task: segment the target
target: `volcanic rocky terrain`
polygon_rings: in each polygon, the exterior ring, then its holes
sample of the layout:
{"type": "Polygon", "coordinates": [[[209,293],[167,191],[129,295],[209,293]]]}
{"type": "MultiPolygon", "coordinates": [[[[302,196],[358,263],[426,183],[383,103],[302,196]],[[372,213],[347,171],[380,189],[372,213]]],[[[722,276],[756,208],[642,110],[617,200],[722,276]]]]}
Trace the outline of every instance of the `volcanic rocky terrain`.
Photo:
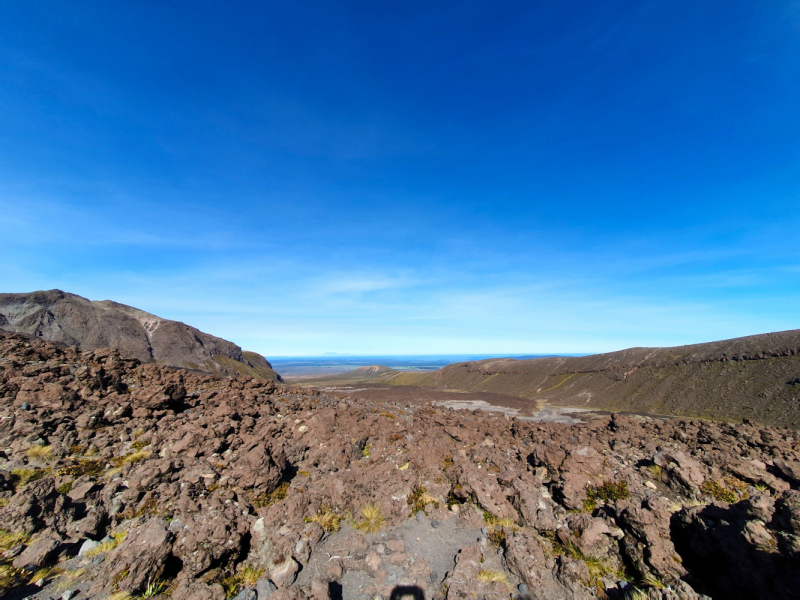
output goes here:
{"type": "Polygon", "coordinates": [[[610,415],[577,425],[529,422],[501,415],[328,396],[255,378],[206,374],[125,358],[115,348],[82,352],[18,334],[0,334],[0,574],[3,599],[171,598],[175,600],[389,598],[400,589],[425,598],[522,598],[543,599],[626,598],[796,598],[800,589],[800,439],[795,431],[754,425],[610,415]]]}

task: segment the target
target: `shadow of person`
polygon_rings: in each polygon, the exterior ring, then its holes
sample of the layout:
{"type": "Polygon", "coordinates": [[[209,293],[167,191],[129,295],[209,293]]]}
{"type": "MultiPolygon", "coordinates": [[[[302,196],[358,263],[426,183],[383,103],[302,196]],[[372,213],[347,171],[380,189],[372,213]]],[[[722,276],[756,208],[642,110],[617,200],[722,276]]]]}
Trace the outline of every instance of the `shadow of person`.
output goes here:
{"type": "Polygon", "coordinates": [[[337,582],[331,582],[328,584],[329,596],[331,600],[343,600],[343,589],[341,584],[337,582]]]}
{"type": "Polygon", "coordinates": [[[414,600],[424,600],[423,590],[416,586],[396,586],[391,593],[390,600],[398,600],[410,597],[414,600]]]}

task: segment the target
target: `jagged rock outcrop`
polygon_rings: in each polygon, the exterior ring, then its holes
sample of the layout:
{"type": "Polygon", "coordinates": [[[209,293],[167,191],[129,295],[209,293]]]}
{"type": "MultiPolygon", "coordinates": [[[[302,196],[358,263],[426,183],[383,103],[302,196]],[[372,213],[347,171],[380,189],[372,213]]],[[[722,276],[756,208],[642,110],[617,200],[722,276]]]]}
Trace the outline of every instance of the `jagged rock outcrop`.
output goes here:
{"type": "Polygon", "coordinates": [[[264,357],[254,352],[245,352],[238,346],[228,341],[205,333],[183,323],[165,319],[126,305],[110,301],[94,301],[58,290],[51,290],[22,294],[0,294],[0,328],[10,331],[24,333],[52,342],[78,346],[83,350],[95,350],[107,347],[118,348],[123,356],[170,366],[194,369],[231,375],[240,375],[281,380],[264,357]]]}

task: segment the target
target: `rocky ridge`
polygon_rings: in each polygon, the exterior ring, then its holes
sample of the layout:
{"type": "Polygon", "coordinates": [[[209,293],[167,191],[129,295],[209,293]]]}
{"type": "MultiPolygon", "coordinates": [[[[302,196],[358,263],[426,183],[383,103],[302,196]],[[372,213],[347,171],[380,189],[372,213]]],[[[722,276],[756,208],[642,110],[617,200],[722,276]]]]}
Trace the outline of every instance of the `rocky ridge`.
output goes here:
{"type": "Polygon", "coordinates": [[[0,575],[5,599],[171,597],[176,600],[388,598],[400,585],[427,598],[653,598],[796,598],[800,571],[800,446],[796,431],[744,424],[738,426],[695,420],[632,418],[617,414],[578,425],[528,422],[484,413],[338,398],[253,378],[215,376],[124,358],[118,350],[80,351],[13,334],[0,334],[0,575]]]}
{"type": "Polygon", "coordinates": [[[85,350],[94,350],[107,347],[118,348],[122,356],[177,367],[189,368],[228,375],[242,375],[270,379],[282,380],[264,357],[254,352],[246,352],[232,342],[210,335],[183,323],[161,318],[133,307],[111,301],[94,301],[58,290],[19,294],[0,294],[0,329],[27,334],[48,341],[78,346],[85,350]]]}

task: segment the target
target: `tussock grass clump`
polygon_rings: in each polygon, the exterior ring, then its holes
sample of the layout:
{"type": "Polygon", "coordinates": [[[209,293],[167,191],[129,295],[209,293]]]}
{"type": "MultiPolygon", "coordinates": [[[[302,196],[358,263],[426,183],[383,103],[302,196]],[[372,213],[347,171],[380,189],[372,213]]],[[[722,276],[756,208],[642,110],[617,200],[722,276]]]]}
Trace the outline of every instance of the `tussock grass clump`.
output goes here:
{"type": "Polygon", "coordinates": [[[128,453],[121,457],[117,457],[111,460],[112,464],[117,467],[121,467],[126,464],[132,464],[150,457],[150,451],[140,449],[128,453]]]}
{"type": "Polygon", "coordinates": [[[57,587],[57,591],[63,591],[71,587],[76,583],[83,578],[86,573],[86,568],[79,568],[77,569],[63,571],[59,576],[57,587]]]}
{"type": "Polygon", "coordinates": [[[56,565],[57,566],[49,566],[38,569],[29,579],[30,583],[35,583],[41,580],[47,581],[47,580],[60,574],[63,570],[63,568],[56,565]]]}
{"type": "Polygon", "coordinates": [[[0,567],[0,590],[9,589],[15,587],[21,583],[21,578],[22,574],[21,570],[15,568],[11,565],[3,564],[0,567]]]}
{"type": "Polygon", "coordinates": [[[125,538],[128,533],[123,531],[111,534],[112,539],[102,543],[91,550],[87,552],[87,556],[91,558],[111,551],[117,547],[125,538]]]}
{"type": "Polygon", "coordinates": [[[8,550],[19,544],[29,543],[30,535],[25,532],[11,532],[4,529],[0,529],[0,553],[8,550]]]}
{"type": "Polygon", "coordinates": [[[327,505],[323,505],[313,517],[307,518],[307,522],[316,522],[327,532],[335,532],[339,530],[343,517],[335,512],[327,505]]]}
{"type": "Polygon", "coordinates": [[[18,487],[24,486],[31,482],[36,481],[46,476],[50,469],[24,468],[19,468],[17,469],[12,469],[11,473],[15,480],[14,486],[15,492],[18,487]]]}
{"type": "Polygon", "coordinates": [[[506,574],[504,572],[496,570],[481,569],[477,575],[478,581],[482,583],[491,583],[495,582],[508,583],[508,579],[506,574]]]}
{"type": "Polygon", "coordinates": [[[246,566],[237,573],[222,579],[221,583],[226,593],[226,598],[234,598],[243,588],[254,587],[265,571],[249,565],[246,566]]]}
{"type": "Polygon", "coordinates": [[[368,503],[361,508],[361,512],[363,517],[361,521],[355,525],[355,528],[365,533],[376,533],[381,530],[384,524],[385,517],[380,505],[373,503],[368,503]]]}
{"type": "Polygon", "coordinates": [[[51,445],[37,445],[29,447],[25,454],[29,460],[39,460],[45,462],[52,458],[53,454],[53,449],[51,445]]]}

